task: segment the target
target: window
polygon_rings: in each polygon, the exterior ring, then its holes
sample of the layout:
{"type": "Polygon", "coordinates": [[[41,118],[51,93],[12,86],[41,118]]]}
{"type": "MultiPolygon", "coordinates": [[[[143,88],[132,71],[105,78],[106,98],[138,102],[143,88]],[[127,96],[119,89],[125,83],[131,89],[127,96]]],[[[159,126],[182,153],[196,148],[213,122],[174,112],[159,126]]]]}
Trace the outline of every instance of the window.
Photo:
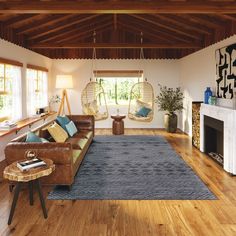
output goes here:
{"type": "Polygon", "coordinates": [[[95,77],[97,78],[97,82],[102,85],[103,88],[106,95],[106,100],[108,105],[128,105],[129,103],[129,98],[131,89],[133,85],[141,81],[142,81],[142,79],[140,75],[142,75],[142,72],[138,71],[97,71],[93,73],[95,73],[95,77]]]}
{"type": "MultiPolygon", "coordinates": [[[[3,62],[8,61],[4,59],[0,59],[0,121],[9,120],[19,120],[22,116],[21,95],[21,64],[15,61],[15,65],[8,64],[3,62]]],[[[14,60],[13,63],[14,64],[14,60]]]]}
{"type": "Polygon", "coordinates": [[[27,99],[27,112],[28,116],[30,116],[35,115],[38,109],[41,108],[48,106],[48,76],[47,69],[31,65],[27,65],[27,90],[28,94],[27,99]]]}

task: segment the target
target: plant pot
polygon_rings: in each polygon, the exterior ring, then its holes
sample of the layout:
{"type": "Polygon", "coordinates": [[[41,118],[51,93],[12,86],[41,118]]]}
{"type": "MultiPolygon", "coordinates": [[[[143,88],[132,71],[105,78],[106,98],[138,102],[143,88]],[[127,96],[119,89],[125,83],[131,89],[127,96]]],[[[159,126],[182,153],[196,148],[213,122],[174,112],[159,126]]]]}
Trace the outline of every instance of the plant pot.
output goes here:
{"type": "Polygon", "coordinates": [[[175,133],[177,129],[177,115],[175,114],[165,114],[164,119],[164,124],[166,131],[171,133],[175,133]]]}

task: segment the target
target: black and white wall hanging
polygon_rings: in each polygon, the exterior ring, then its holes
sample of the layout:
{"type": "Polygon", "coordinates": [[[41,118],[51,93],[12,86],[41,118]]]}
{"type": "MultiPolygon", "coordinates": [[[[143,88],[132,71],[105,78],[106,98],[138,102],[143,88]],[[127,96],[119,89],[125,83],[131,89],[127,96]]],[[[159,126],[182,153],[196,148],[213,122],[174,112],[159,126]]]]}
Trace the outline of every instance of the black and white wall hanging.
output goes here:
{"type": "Polygon", "coordinates": [[[216,96],[219,98],[223,98],[232,99],[234,96],[234,90],[236,90],[236,44],[233,44],[226,47],[216,50],[216,81],[217,85],[216,96]]]}

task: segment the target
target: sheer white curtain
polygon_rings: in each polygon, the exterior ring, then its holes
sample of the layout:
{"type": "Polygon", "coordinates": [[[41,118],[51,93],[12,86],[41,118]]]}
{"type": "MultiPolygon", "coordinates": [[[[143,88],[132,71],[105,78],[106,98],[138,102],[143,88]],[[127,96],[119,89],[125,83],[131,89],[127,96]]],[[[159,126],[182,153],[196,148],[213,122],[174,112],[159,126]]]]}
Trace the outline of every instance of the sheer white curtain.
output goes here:
{"type": "Polygon", "coordinates": [[[34,70],[35,69],[27,69],[27,114],[28,116],[32,116],[36,114],[36,109],[48,106],[48,77],[47,72],[34,70]]]}
{"type": "Polygon", "coordinates": [[[21,67],[14,66],[10,66],[12,67],[9,67],[9,74],[12,75],[12,99],[11,114],[12,120],[14,120],[16,121],[21,119],[22,117],[22,95],[21,76],[21,67]]]}

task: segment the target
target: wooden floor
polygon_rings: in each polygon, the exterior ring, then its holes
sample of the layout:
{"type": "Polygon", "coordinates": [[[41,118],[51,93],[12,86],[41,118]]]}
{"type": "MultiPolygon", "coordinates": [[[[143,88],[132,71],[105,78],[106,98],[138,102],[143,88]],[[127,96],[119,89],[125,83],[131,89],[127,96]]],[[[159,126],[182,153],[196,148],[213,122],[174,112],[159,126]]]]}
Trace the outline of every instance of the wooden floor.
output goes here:
{"type": "MultiPolygon", "coordinates": [[[[195,171],[220,200],[187,200],[183,201],[171,200],[144,200],[140,201],[128,200],[115,200],[111,201],[105,200],[93,201],[89,200],[73,201],[47,201],[48,215],[47,221],[43,217],[37,196],[35,196],[36,201],[34,206],[29,206],[28,201],[28,192],[24,191],[20,194],[19,202],[17,206],[11,227],[7,225],[8,216],[13,194],[9,193],[7,183],[0,183],[0,235],[41,235],[81,235],[86,236],[109,235],[143,236],[150,235],[198,235],[202,236],[219,235],[236,235],[236,177],[233,177],[223,171],[221,167],[196,149],[192,147],[190,138],[183,134],[168,134],[164,131],[160,130],[139,130],[132,129],[126,130],[126,134],[155,135],[164,135],[174,148],[182,157],[195,171]]],[[[111,134],[111,130],[97,130],[96,134],[111,134]]],[[[45,187],[44,188],[45,197],[50,189],[45,187]]]]}

